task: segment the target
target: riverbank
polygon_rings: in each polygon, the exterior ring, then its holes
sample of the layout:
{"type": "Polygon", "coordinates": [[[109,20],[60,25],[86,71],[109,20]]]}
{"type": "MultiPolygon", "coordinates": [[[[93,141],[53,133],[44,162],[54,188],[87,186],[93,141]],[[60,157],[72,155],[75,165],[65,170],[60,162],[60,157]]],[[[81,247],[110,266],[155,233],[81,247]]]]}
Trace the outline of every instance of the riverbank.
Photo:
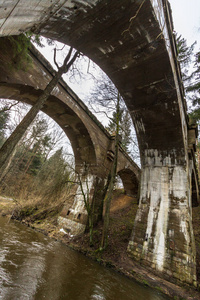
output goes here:
{"type": "MultiPolygon", "coordinates": [[[[61,209],[61,205],[52,206],[47,208],[35,206],[28,206],[21,207],[12,202],[10,199],[0,198],[0,209],[3,215],[14,218],[27,225],[53,238],[61,241],[76,250],[83,253],[91,258],[108,267],[111,267],[117,271],[141,283],[152,287],[168,295],[174,299],[191,299],[196,300],[200,299],[200,295],[195,289],[188,287],[180,287],[172,283],[170,283],[153,274],[148,270],[143,268],[128,257],[126,249],[133,226],[134,217],[137,211],[137,207],[135,199],[124,195],[116,195],[113,200],[111,209],[110,220],[109,243],[108,248],[103,252],[98,252],[99,242],[101,238],[102,224],[98,224],[94,231],[94,245],[92,248],[88,246],[89,244],[89,236],[86,232],[84,235],[75,238],[68,235],[62,228],[58,228],[57,223],[57,217],[61,209]]],[[[200,229],[198,217],[200,212],[199,208],[195,208],[193,213],[194,217],[194,230],[196,238],[197,248],[197,252],[199,256],[200,236],[200,229]]]]}

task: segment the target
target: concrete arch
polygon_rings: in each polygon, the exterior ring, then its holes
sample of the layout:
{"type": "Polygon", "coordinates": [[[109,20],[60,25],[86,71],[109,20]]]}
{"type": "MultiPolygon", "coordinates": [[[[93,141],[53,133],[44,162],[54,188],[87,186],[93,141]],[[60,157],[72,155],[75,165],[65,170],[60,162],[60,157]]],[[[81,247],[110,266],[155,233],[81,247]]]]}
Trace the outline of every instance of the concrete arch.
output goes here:
{"type": "MultiPolygon", "coordinates": [[[[90,170],[91,174],[96,176],[104,180],[109,173],[112,162],[108,157],[108,151],[114,149],[113,140],[110,135],[92,113],[88,109],[85,105],[69,87],[63,80],[60,80],[42,109],[46,113],[58,123],[70,139],[74,153],[77,166],[81,167],[84,174],[84,165],[87,164],[90,170]]],[[[25,69],[18,69],[11,68],[13,61],[13,51],[9,39],[3,37],[0,47],[0,98],[20,100],[32,105],[55,73],[51,66],[41,54],[33,47],[31,47],[29,53],[31,60],[31,66],[25,69]]],[[[138,167],[121,148],[119,152],[118,169],[128,165],[134,167],[139,173],[140,171],[138,167]]]]}
{"type": "Polygon", "coordinates": [[[139,181],[135,173],[130,169],[125,169],[127,168],[120,170],[117,174],[119,175],[122,181],[124,188],[125,194],[127,194],[129,196],[134,196],[134,197],[138,196],[139,185],[139,181]]]}
{"type": "Polygon", "coordinates": [[[151,1],[145,1],[137,17],[136,24],[130,28],[129,27],[129,21],[139,9],[140,1],[127,1],[98,1],[93,5],[85,4],[81,1],[77,1],[76,11],[73,6],[66,3],[60,8],[59,13],[54,15],[54,19],[50,17],[48,20],[35,25],[34,30],[47,37],[55,39],[72,46],[81,51],[99,65],[115,84],[123,97],[131,114],[136,129],[141,155],[141,162],[143,166],[147,157],[156,156],[155,151],[157,151],[159,157],[163,157],[170,152],[170,156],[174,159],[174,148],[178,154],[179,160],[185,161],[184,150],[184,133],[182,130],[182,122],[185,122],[184,115],[180,115],[180,99],[177,99],[177,88],[174,76],[175,66],[172,66],[169,55],[173,55],[173,51],[166,47],[166,42],[161,33],[160,25],[156,18],[154,8],[151,1]],[[59,32],[59,26],[66,29],[59,32]],[[125,33],[124,32],[128,27],[129,31],[125,33]],[[68,18],[64,18],[67,12],[68,18]],[[109,14],[112,10],[112,16],[109,14]]]}
{"type": "MultiPolygon", "coordinates": [[[[65,83],[61,80],[55,88],[42,109],[46,113],[58,123],[70,139],[75,156],[76,166],[84,186],[86,192],[89,187],[90,200],[95,202],[94,220],[97,221],[101,216],[104,187],[105,181],[110,170],[112,163],[108,154],[114,148],[113,140],[111,136],[88,110],[84,104],[69,88],[65,83]],[[95,193],[95,199],[93,199],[95,188],[98,192],[95,193]],[[84,168],[85,166],[90,168],[84,168]]],[[[5,62],[12,61],[12,51],[6,51],[7,60],[3,59],[4,51],[2,51],[0,46],[0,60],[3,64],[0,64],[0,98],[13,99],[25,102],[32,105],[37,99],[45,85],[51,78],[52,74],[51,69],[47,62],[35,49],[31,49],[30,55],[33,60],[30,68],[25,71],[21,70],[11,70],[7,68],[5,62]]],[[[77,185],[73,187],[74,202],[66,204],[61,214],[61,220],[64,220],[65,226],[69,226],[74,233],[83,232],[87,221],[87,216],[81,195],[80,187],[77,185]]],[[[131,167],[139,176],[140,170],[138,167],[120,147],[119,152],[118,169],[131,167]]],[[[126,187],[128,188],[127,182],[126,187]]]]}
{"type": "Polygon", "coordinates": [[[174,48],[170,25],[165,17],[170,19],[167,1],[155,1],[151,0],[141,1],[132,1],[128,0],[118,1],[113,0],[107,1],[103,0],[90,2],[86,1],[76,1],[76,5],[68,1],[59,1],[56,6],[44,0],[39,4],[35,15],[35,3],[29,10],[28,16],[26,5],[21,1],[19,20],[23,20],[14,27],[9,24],[15,21],[18,11],[8,14],[13,8],[9,1],[6,13],[7,18],[0,31],[2,35],[18,34],[22,31],[30,29],[46,37],[51,38],[72,46],[81,51],[99,65],[111,79],[117,87],[124,99],[131,114],[135,126],[141,153],[141,163],[144,167],[146,158],[158,156],[162,160],[169,155],[174,162],[174,148],[180,162],[185,162],[185,134],[182,130],[182,123],[186,122],[184,113],[180,112],[180,107],[185,105],[181,102],[180,95],[181,91],[178,85],[176,64],[173,60],[176,55],[174,48]],[[137,15],[131,27],[129,21],[134,15],[137,15]],[[30,11],[34,11],[32,16],[30,11]],[[179,95],[177,98],[177,90],[179,95]]]}
{"type": "MultiPolygon", "coordinates": [[[[89,165],[96,165],[96,155],[93,143],[90,135],[86,127],[83,122],[76,113],[72,109],[57,98],[53,95],[51,95],[45,105],[42,111],[58,123],[58,124],[63,130],[69,139],[74,153],[75,159],[76,168],[81,167],[85,162],[89,165]]],[[[33,105],[36,100],[41,93],[41,90],[37,89],[37,90],[32,87],[27,85],[15,84],[0,84],[0,98],[2,98],[21,101],[31,105],[33,105]]]]}
{"type": "Polygon", "coordinates": [[[196,285],[195,247],[189,203],[190,189],[188,151],[188,135],[189,127],[179,65],[176,59],[177,55],[173,31],[172,18],[169,4],[167,0],[118,0],[74,1],[59,0],[56,5],[48,1],[30,2],[28,11],[25,0],[20,0],[16,2],[4,0],[5,11],[1,12],[4,18],[0,28],[0,34],[5,36],[19,33],[31,29],[37,33],[72,46],[81,51],[101,67],[114,83],[123,97],[131,114],[136,130],[140,149],[142,170],[139,208],[128,250],[132,256],[143,264],[154,268],[168,279],[174,279],[196,285]],[[169,243],[176,239],[176,243],[169,243]]]}
{"type": "MultiPolygon", "coordinates": [[[[110,139],[110,135],[91,112],[90,112],[86,106],[62,79],[61,79],[55,88],[44,106],[43,110],[59,124],[69,137],[74,153],[76,161],[76,167],[81,166],[86,163],[93,167],[94,173],[97,165],[101,165],[105,155],[103,154],[106,150],[110,139]]],[[[27,103],[32,104],[51,79],[54,73],[54,71],[52,67],[44,57],[33,47],[29,50],[29,54],[31,61],[31,66],[18,70],[11,67],[13,63],[13,54],[12,45],[8,38],[2,38],[0,45],[0,97],[14,99],[27,102],[27,103]]]]}

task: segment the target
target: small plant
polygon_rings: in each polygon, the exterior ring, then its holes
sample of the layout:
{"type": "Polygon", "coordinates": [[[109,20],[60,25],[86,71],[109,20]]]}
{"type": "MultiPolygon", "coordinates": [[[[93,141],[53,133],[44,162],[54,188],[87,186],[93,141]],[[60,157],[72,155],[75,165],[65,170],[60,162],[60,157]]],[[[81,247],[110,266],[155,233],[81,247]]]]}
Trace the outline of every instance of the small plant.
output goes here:
{"type": "Polygon", "coordinates": [[[156,289],[157,290],[161,292],[163,292],[162,288],[160,287],[155,287],[156,289]]]}
{"type": "Polygon", "coordinates": [[[143,279],[142,282],[145,286],[150,286],[148,282],[147,281],[143,279]]]}
{"type": "Polygon", "coordinates": [[[31,58],[30,57],[28,54],[28,48],[30,47],[31,43],[31,37],[30,35],[26,35],[22,34],[16,37],[10,36],[9,35],[8,39],[10,42],[13,50],[13,54],[12,61],[13,62],[12,67],[18,70],[21,69],[26,71],[31,62],[31,58]]]}
{"type": "Polygon", "coordinates": [[[26,71],[29,66],[30,66],[32,61],[29,55],[29,48],[31,45],[31,41],[35,42],[38,46],[43,47],[40,36],[39,35],[35,35],[31,32],[29,31],[24,34],[20,34],[19,36],[9,36],[8,39],[10,42],[12,46],[13,51],[13,55],[12,62],[13,62],[12,67],[16,68],[17,70],[21,69],[26,71]]]}

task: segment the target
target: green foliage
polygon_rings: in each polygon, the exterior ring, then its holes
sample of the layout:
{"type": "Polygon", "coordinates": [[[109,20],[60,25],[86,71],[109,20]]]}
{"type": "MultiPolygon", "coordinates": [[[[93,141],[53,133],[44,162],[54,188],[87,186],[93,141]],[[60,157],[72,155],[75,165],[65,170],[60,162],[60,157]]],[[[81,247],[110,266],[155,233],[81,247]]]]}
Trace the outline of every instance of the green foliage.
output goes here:
{"type": "MultiPolygon", "coordinates": [[[[121,144],[124,149],[128,152],[128,147],[131,141],[130,139],[131,131],[131,120],[130,115],[128,111],[121,107],[119,111],[119,117],[118,115],[119,121],[119,134],[121,137],[121,144]]],[[[116,129],[116,125],[117,115],[116,111],[113,111],[112,117],[107,127],[106,128],[111,134],[115,133],[116,129]]]]}
{"type": "Polygon", "coordinates": [[[149,286],[151,285],[147,282],[149,281],[146,281],[144,278],[142,281],[142,282],[145,286],[149,286]]]}
{"type": "Polygon", "coordinates": [[[35,179],[35,184],[36,186],[40,185],[41,181],[43,183],[43,187],[40,191],[39,193],[42,198],[44,198],[48,199],[48,201],[52,200],[55,198],[59,198],[64,190],[67,190],[70,180],[70,172],[67,166],[67,164],[63,156],[63,152],[62,148],[60,148],[41,166],[40,171],[35,179]]]}
{"type": "MultiPolygon", "coordinates": [[[[22,199],[31,200],[32,198],[37,199],[41,199],[41,203],[46,203],[45,201],[55,202],[64,197],[68,194],[70,178],[70,173],[67,167],[67,163],[65,160],[62,149],[57,150],[54,155],[50,156],[51,152],[60,140],[57,139],[56,132],[48,126],[52,126],[47,120],[47,119],[39,115],[34,122],[29,128],[24,137],[17,146],[16,151],[4,181],[1,187],[7,196],[15,197],[18,199],[22,199]]],[[[9,114],[9,111],[4,111],[3,106],[0,112],[0,141],[4,136],[9,114]]]]}
{"type": "Polygon", "coordinates": [[[29,134],[28,139],[21,143],[17,150],[14,160],[14,165],[17,161],[17,164],[19,171],[35,176],[36,176],[38,172],[39,172],[43,164],[47,158],[49,151],[52,147],[50,134],[45,133],[48,129],[48,125],[46,120],[44,119],[40,119],[36,121],[32,127],[32,130],[29,131],[29,134]]]}
{"type": "Polygon", "coordinates": [[[197,122],[200,120],[200,51],[195,54],[194,68],[194,72],[189,72],[189,69],[191,69],[192,60],[194,51],[194,47],[196,43],[194,43],[190,46],[187,46],[186,40],[180,36],[176,36],[178,55],[178,59],[180,63],[182,74],[183,84],[184,84],[187,100],[191,100],[193,105],[193,110],[190,114],[190,119],[192,123],[197,122]]]}
{"type": "Polygon", "coordinates": [[[178,54],[178,59],[182,67],[188,67],[188,66],[191,62],[195,44],[196,44],[196,42],[191,45],[192,46],[187,46],[187,44],[186,39],[185,39],[180,35],[178,36],[176,35],[177,50],[178,54]]]}
{"type": "Polygon", "coordinates": [[[178,59],[180,64],[182,76],[182,78],[186,93],[187,93],[187,91],[186,89],[192,79],[193,76],[190,73],[189,69],[191,65],[193,56],[194,48],[196,42],[194,43],[190,46],[187,45],[187,41],[180,35],[178,36],[176,35],[177,50],[178,54],[178,59]]]}
{"type": "Polygon", "coordinates": [[[195,58],[195,63],[194,68],[195,66],[195,70],[192,74],[194,80],[191,84],[191,85],[186,88],[187,92],[193,93],[192,98],[193,104],[194,106],[198,106],[198,111],[200,108],[199,109],[200,101],[200,51],[196,53],[195,58]]]}
{"type": "Polygon", "coordinates": [[[31,65],[31,59],[29,55],[29,47],[31,46],[31,42],[34,42],[41,47],[43,47],[43,45],[41,41],[41,37],[39,35],[35,35],[31,32],[30,31],[23,34],[16,36],[9,36],[8,38],[11,44],[13,51],[13,56],[12,61],[13,65],[10,67],[12,67],[18,70],[20,69],[25,70],[31,65]]]}
{"type": "Polygon", "coordinates": [[[28,169],[27,173],[31,174],[35,176],[36,176],[39,171],[40,170],[42,165],[43,165],[44,159],[43,153],[41,151],[37,151],[35,154],[31,154],[30,157],[31,164],[27,166],[28,169]]]}
{"type": "Polygon", "coordinates": [[[200,120],[200,109],[198,108],[194,109],[193,110],[193,111],[189,113],[189,123],[191,124],[195,124],[199,121],[197,120],[200,120]]]}
{"type": "MultiPolygon", "coordinates": [[[[36,35],[29,31],[30,32],[28,32],[24,34],[28,37],[27,38],[31,40],[31,42],[36,44],[37,45],[42,48],[44,47],[44,44],[42,43],[42,39],[40,35],[36,35]]],[[[48,39],[48,44],[51,45],[54,43],[51,39],[48,39]]]]}
{"type": "Polygon", "coordinates": [[[9,36],[8,38],[12,46],[13,52],[13,56],[12,61],[13,65],[11,67],[18,69],[26,70],[29,65],[30,65],[31,61],[31,59],[29,55],[28,54],[28,49],[31,44],[31,37],[23,34],[22,34],[18,36],[9,36]]]}
{"type": "Polygon", "coordinates": [[[120,129],[122,137],[122,146],[128,153],[128,146],[130,145],[131,141],[131,127],[132,123],[130,115],[128,111],[127,110],[123,112],[122,120],[120,124],[120,129]]]}

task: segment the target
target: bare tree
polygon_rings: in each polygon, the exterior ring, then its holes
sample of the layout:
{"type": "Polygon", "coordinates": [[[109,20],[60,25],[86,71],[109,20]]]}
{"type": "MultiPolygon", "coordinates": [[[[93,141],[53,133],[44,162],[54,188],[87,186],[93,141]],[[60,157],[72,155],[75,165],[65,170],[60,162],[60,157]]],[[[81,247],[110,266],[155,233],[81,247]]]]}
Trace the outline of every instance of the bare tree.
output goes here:
{"type": "MultiPolygon", "coordinates": [[[[10,163],[17,145],[29,126],[32,122],[38,113],[42,108],[45,102],[46,102],[54,88],[60,79],[63,74],[68,72],[68,71],[73,64],[75,62],[76,58],[80,56],[79,50],[72,54],[73,48],[71,47],[66,57],[65,56],[64,62],[60,68],[56,63],[58,69],[51,81],[48,84],[36,102],[11,135],[6,141],[3,145],[0,150],[0,180],[2,180],[5,175],[10,163]]],[[[55,54],[54,59],[55,61],[55,54]]]]}
{"type": "Polygon", "coordinates": [[[13,102],[8,104],[6,100],[7,99],[0,99],[1,105],[0,109],[0,113],[3,113],[11,110],[14,106],[18,105],[19,101],[13,101],[13,102]]]}
{"type": "MultiPolygon", "coordinates": [[[[112,135],[115,131],[116,123],[116,110],[118,93],[117,89],[109,78],[101,71],[99,71],[99,76],[94,78],[94,86],[92,90],[91,95],[86,100],[89,107],[98,117],[98,115],[104,124],[106,119],[108,122],[105,127],[112,135]]],[[[139,163],[139,151],[136,134],[130,114],[126,106],[122,97],[120,95],[119,128],[119,133],[121,137],[121,145],[124,150],[128,152],[131,157],[139,163]]]]}
{"type": "Polygon", "coordinates": [[[119,92],[117,97],[116,114],[116,126],[115,143],[114,158],[110,174],[110,181],[108,186],[108,190],[104,200],[105,210],[104,218],[103,223],[103,229],[102,236],[101,245],[100,249],[104,249],[107,247],[108,243],[108,235],[109,221],[110,211],[110,207],[113,191],[115,184],[117,172],[118,153],[119,145],[119,130],[120,110],[120,97],[119,92]]]}
{"type": "MultiPolygon", "coordinates": [[[[105,115],[109,119],[109,123],[106,128],[109,132],[115,136],[114,159],[112,164],[110,173],[108,177],[107,186],[105,190],[104,204],[105,210],[103,222],[103,231],[100,249],[104,249],[107,247],[108,241],[109,218],[110,212],[110,207],[112,196],[116,181],[117,173],[117,169],[118,155],[119,145],[127,151],[129,150],[129,145],[132,141],[131,132],[130,128],[132,123],[131,120],[130,115],[126,107],[122,98],[117,89],[108,77],[102,72],[100,79],[94,79],[96,83],[90,98],[89,104],[95,111],[105,115]]],[[[136,136],[135,138],[135,143],[137,143],[136,136]]]]}

